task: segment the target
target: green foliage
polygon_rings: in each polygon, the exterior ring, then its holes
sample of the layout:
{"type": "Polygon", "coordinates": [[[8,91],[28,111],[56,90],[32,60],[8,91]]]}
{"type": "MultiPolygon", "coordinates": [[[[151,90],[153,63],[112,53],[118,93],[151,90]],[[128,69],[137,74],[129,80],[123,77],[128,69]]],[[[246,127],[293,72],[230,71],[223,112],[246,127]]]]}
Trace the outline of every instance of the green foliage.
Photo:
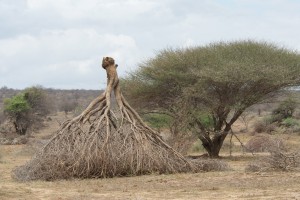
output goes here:
{"type": "Polygon", "coordinates": [[[24,95],[24,97],[34,112],[40,115],[44,116],[50,113],[50,103],[47,98],[47,96],[45,92],[42,87],[38,86],[33,86],[35,87],[32,87],[25,89],[23,93],[24,95]]]}
{"type": "Polygon", "coordinates": [[[293,99],[289,98],[287,99],[281,103],[279,105],[276,109],[274,109],[272,113],[274,118],[274,122],[275,121],[281,122],[284,119],[291,118],[296,109],[297,105],[297,102],[293,99]]]}
{"type": "Polygon", "coordinates": [[[198,117],[199,122],[202,124],[205,129],[210,129],[214,127],[214,121],[212,116],[207,114],[200,114],[198,117]]]}
{"type": "Polygon", "coordinates": [[[15,128],[18,134],[25,134],[28,129],[34,125],[39,126],[42,119],[41,117],[45,116],[49,113],[49,109],[47,97],[45,93],[42,88],[36,87],[32,87],[26,89],[22,92],[8,99],[5,99],[4,104],[4,111],[14,125],[15,128]]]}
{"type": "Polygon", "coordinates": [[[31,124],[31,122],[30,117],[29,119],[31,109],[29,104],[25,98],[24,94],[22,93],[16,95],[9,99],[5,99],[4,104],[4,111],[8,117],[12,122],[15,128],[17,133],[23,135],[25,134],[31,124]]]}
{"type": "MultiPolygon", "coordinates": [[[[195,107],[204,106],[210,111],[216,112],[222,106],[223,110],[230,109],[237,109],[241,111],[266,97],[266,95],[285,87],[300,84],[300,56],[295,52],[264,42],[244,41],[224,43],[222,42],[212,44],[202,47],[197,47],[182,49],[167,49],[158,53],[155,58],[150,59],[143,63],[137,71],[133,72],[123,79],[122,83],[129,100],[140,108],[163,109],[172,109],[183,101],[190,101],[184,105],[195,107]]],[[[182,108],[182,104],[178,105],[182,108]]]]}
{"type": "Polygon", "coordinates": [[[298,120],[291,117],[287,117],[289,118],[284,119],[281,123],[283,126],[288,127],[300,126],[300,122],[298,120]]]}
{"type": "Polygon", "coordinates": [[[151,113],[151,114],[144,115],[144,120],[148,123],[149,123],[151,127],[158,129],[164,128],[168,127],[168,126],[172,120],[173,119],[169,116],[164,114],[151,113]]]}
{"type": "MultiPolygon", "coordinates": [[[[210,126],[203,125],[207,122],[197,119],[202,116],[190,115],[196,111],[200,113],[210,113],[213,123],[214,132],[227,134],[231,126],[243,112],[247,108],[263,100],[271,94],[281,89],[296,85],[300,85],[300,55],[296,52],[265,42],[247,41],[238,41],[236,42],[222,42],[210,44],[206,46],[193,47],[182,49],[166,49],[158,53],[155,57],[144,62],[137,71],[130,73],[122,82],[125,93],[130,102],[141,109],[154,109],[167,111],[177,115],[182,115],[184,119],[191,119],[181,121],[192,126],[203,141],[209,141],[205,129],[210,128],[210,126]]],[[[219,134],[220,140],[216,137],[210,138],[221,144],[225,137],[219,134]]],[[[209,147],[214,144],[208,144],[205,146],[209,147]]]]}
{"type": "Polygon", "coordinates": [[[12,116],[16,116],[21,115],[21,114],[29,111],[30,110],[30,106],[26,99],[24,94],[19,94],[17,95],[12,97],[4,100],[4,108],[5,112],[12,116]]]}

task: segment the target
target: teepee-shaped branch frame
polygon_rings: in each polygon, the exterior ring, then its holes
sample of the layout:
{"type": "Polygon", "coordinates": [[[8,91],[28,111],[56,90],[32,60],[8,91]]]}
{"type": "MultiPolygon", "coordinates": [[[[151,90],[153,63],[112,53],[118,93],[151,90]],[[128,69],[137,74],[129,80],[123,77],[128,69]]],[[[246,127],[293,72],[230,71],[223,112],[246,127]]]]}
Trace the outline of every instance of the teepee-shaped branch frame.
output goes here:
{"type": "Polygon", "coordinates": [[[42,149],[28,162],[23,166],[16,168],[13,175],[18,179],[27,180],[41,179],[46,180],[76,178],[109,177],[138,175],[152,173],[172,173],[194,171],[194,166],[180,154],[163,141],[157,133],[144,123],[138,114],[129,104],[125,99],[120,90],[119,81],[116,69],[117,67],[113,58],[105,57],[102,62],[102,67],[107,71],[107,86],[106,91],[94,100],[91,103],[80,115],[71,120],[64,122],[58,131],[42,149]],[[118,113],[113,112],[111,108],[111,97],[113,91],[119,108],[118,113]]]}

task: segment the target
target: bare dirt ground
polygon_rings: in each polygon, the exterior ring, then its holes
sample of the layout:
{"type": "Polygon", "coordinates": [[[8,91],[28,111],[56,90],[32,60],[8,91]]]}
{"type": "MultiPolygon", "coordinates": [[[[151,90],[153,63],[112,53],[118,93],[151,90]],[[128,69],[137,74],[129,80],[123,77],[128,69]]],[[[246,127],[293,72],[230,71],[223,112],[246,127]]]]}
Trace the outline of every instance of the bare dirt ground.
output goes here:
{"type": "MultiPolygon", "coordinates": [[[[254,156],[237,152],[231,157],[223,153],[224,161],[228,162],[232,170],[221,172],[211,172],[192,174],[183,174],[161,175],[155,174],[136,177],[127,177],[103,179],[74,180],[64,180],[49,182],[44,181],[18,182],[10,177],[12,169],[26,162],[33,155],[34,151],[29,145],[1,145],[0,150],[0,200],[18,199],[33,200],[45,199],[52,200],[74,200],[97,199],[109,199],[116,200],[131,199],[135,200],[162,199],[188,199],[192,200],[197,199],[300,199],[300,172],[245,172],[244,168],[253,159],[263,156],[261,153],[254,156]]],[[[59,126],[54,119],[52,125],[45,128],[40,135],[37,135],[35,139],[43,138],[52,133],[59,126]]],[[[296,145],[300,145],[300,136],[284,136],[286,140],[296,145]]],[[[240,137],[245,141],[248,137],[240,137]]]]}

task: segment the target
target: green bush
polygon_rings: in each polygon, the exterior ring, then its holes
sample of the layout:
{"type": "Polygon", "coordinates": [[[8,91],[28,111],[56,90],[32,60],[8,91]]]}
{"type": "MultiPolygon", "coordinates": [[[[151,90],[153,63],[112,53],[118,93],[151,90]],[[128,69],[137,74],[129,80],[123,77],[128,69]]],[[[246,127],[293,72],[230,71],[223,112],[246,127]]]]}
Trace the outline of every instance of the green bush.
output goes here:
{"type": "Polygon", "coordinates": [[[164,114],[151,113],[149,114],[144,115],[144,120],[148,123],[149,123],[151,127],[158,129],[164,128],[169,126],[169,125],[172,120],[173,119],[169,116],[164,114]]]}
{"type": "Polygon", "coordinates": [[[18,116],[24,113],[29,111],[30,109],[29,103],[27,101],[24,94],[20,94],[15,96],[14,96],[11,98],[5,99],[4,102],[4,108],[5,112],[12,116],[18,116]]]}
{"type": "Polygon", "coordinates": [[[198,118],[198,119],[204,127],[204,128],[209,129],[214,127],[214,123],[213,119],[210,115],[206,114],[200,114],[198,118]]]}
{"type": "Polygon", "coordinates": [[[298,125],[297,125],[293,127],[292,128],[292,132],[294,133],[298,133],[299,136],[300,134],[300,124],[298,125]]]}
{"type": "Polygon", "coordinates": [[[299,121],[293,118],[289,117],[289,118],[284,119],[281,124],[282,125],[286,127],[289,127],[300,126],[300,125],[299,121]]]}
{"type": "Polygon", "coordinates": [[[7,99],[4,100],[4,111],[5,113],[12,122],[18,134],[24,135],[29,127],[31,122],[29,117],[31,108],[25,97],[23,93],[16,95],[11,98],[7,99]]]}
{"type": "Polygon", "coordinates": [[[42,116],[45,116],[50,113],[51,103],[48,98],[46,92],[42,89],[44,88],[37,86],[33,86],[35,87],[26,88],[23,93],[24,95],[24,97],[34,112],[42,116]]]}
{"type": "Polygon", "coordinates": [[[273,110],[272,114],[274,121],[279,122],[280,122],[285,119],[290,118],[292,117],[296,109],[297,102],[294,100],[290,98],[289,98],[282,102],[281,102],[277,108],[273,110]]]}
{"type": "Polygon", "coordinates": [[[4,100],[4,113],[13,124],[17,133],[23,135],[27,132],[28,128],[34,129],[38,129],[42,125],[43,117],[49,114],[50,109],[49,105],[50,105],[49,101],[45,92],[42,88],[38,87],[32,87],[26,89],[22,92],[10,98],[4,100]]]}

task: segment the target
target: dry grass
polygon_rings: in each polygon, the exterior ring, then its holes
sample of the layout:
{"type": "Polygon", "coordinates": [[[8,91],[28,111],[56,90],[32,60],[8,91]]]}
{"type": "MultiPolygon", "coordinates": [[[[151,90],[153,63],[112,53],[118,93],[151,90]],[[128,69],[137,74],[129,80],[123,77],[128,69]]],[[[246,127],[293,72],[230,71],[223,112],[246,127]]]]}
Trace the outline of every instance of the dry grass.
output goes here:
{"type": "MultiPolygon", "coordinates": [[[[245,172],[244,169],[251,161],[268,156],[268,153],[255,153],[253,157],[250,153],[243,153],[237,140],[232,140],[236,151],[229,157],[229,149],[222,150],[222,158],[232,169],[225,171],[215,171],[191,174],[191,173],[182,174],[162,175],[155,174],[133,177],[77,180],[79,179],[53,181],[55,182],[39,181],[33,181],[25,183],[16,181],[11,178],[11,170],[29,160],[34,151],[35,142],[24,145],[4,145],[0,146],[0,154],[2,154],[2,162],[0,162],[0,199],[7,200],[23,199],[28,200],[81,200],[92,199],[99,200],[103,199],[120,200],[127,199],[134,200],[175,199],[179,200],[188,199],[192,200],[201,199],[289,199],[300,199],[300,173],[296,171],[282,172],[278,171],[260,172],[245,172]]],[[[286,141],[289,147],[293,150],[300,146],[300,137],[295,135],[281,135],[281,138],[286,141]]],[[[49,126],[39,134],[35,136],[35,140],[46,137],[54,131],[56,125],[56,120],[53,120],[49,126]]],[[[248,134],[238,134],[241,140],[244,144],[253,137],[248,134]]]]}
{"type": "Polygon", "coordinates": [[[256,135],[250,139],[245,145],[247,151],[254,152],[268,152],[274,150],[280,150],[282,151],[286,149],[286,148],[282,139],[280,139],[277,137],[272,136],[268,135],[256,135]]]}
{"type": "Polygon", "coordinates": [[[4,162],[0,164],[0,199],[21,199],[36,200],[40,199],[57,200],[63,200],[108,199],[117,200],[124,199],[189,199],[193,200],[200,199],[281,199],[293,198],[296,199],[300,198],[300,173],[294,172],[283,173],[279,172],[251,173],[244,173],[243,168],[249,161],[254,158],[250,155],[235,155],[232,157],[226,157],[226,159],[234,169],[229,171],[188,174],[159,175],[155,174],[135,177],[79,180],[75,179],[66,181],[66,180],[52,182],[38,181],[34,181],[27,183],[23,183],[12,180],[10,173],[11,169],[29,159],[29,154],[23,154],[27,147],[23,145],[15,146],[1,146],[1,151],[5,153],[4,162]]]}
{"type": "Polygon", "coordinates": [[[279,150],[271,152],[269,156],[267,156],[262,159],[263,158],[260,158],[255,161],[251,162],[246,166],[245,170],[249,172],[253,172],[272,171],[296,171],[300,172],[300,151],[298,152],[286,153],[279,150]]]}

